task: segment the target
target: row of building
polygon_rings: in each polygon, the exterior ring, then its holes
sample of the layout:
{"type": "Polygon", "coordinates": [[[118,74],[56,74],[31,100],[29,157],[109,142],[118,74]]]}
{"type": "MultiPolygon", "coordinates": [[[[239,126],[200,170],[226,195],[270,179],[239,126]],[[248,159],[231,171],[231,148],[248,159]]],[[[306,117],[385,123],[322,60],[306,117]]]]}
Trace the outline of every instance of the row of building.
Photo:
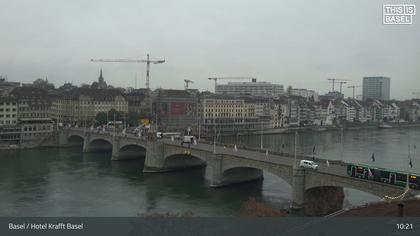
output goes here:
{"type": "Polygon", "coordinates": [[[287,92],[283,93],[283,88],[256,81],[230,84],[239,89],[216,87],[216,93],[205,92],[189,89],[185,90],[159,89],[152,91],[141,89],[132,89],[128,90],[109,88],[104,80],[101,72],[99,79],[95,86],[76,87],[68,84],[56,89],[46,80],[38,80],[32,85],[22,85],[5,81],[0,81],[0,88],[2,92],[0,98],[0,140],[19,143],[33,140],[50,135],[59,124],[86,127],[97,124],[96,118],[99,113],[107,113],[112,110],[125,114],[134,114],[140,120],[147,119],[156,124],[159,131],[182,131],[189,128],[204,135],[212,135],[216,132],[235,133],[271,128],[315,125],[319,126],[336,125],[342,126],[359,123],[372,123],[410,121],[418,121],[420,116],[420,100],[396,101],[372,99],[357,100],[353,98],[345,99],[342,94],[334,93],[320,96],[315,92],[310,90],[289,88],[287,92]],[[245,90],[241,90],[243,86],[249,87],[245,90]]]}

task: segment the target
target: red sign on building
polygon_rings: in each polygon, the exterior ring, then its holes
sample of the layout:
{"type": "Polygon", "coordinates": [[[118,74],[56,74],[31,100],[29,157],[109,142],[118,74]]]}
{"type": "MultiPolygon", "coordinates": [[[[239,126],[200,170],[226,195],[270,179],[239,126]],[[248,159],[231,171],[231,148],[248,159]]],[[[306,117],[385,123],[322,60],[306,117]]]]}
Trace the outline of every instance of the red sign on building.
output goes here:
{"type": "Polygon", "coordinates": [[[193,113],[193,109],[194,105],[192,103],[178,102],[172,102],[170,108],[170,114],[173,115],[192,115],[193,113]]]}

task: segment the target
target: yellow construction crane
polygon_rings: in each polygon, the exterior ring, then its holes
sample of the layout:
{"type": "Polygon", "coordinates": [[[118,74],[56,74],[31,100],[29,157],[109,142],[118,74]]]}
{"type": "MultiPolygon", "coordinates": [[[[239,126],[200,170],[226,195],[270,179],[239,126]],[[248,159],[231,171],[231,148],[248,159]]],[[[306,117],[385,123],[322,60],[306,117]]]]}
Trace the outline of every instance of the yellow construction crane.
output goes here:
{"type": "Polygon", "coordinates": [[[149,89],[150,70],[150,63],[156,64],[160,64],[165,62],[165,60],[150,60],[149,54],[147,54],[147,59],[91,59],[92,62],[112,62],[131,63],[146,63],[146,88],[149,89]]]}
{"type": "Polygon", "coordinates": [[[214,80],[215,86],[215,90],[217,85],[217,80],[238,80],[236,79],[244,80],[248,80],[248,79],[254,82],[256,82],[256,78],[252,77],[214,77],[210,78],[207,79],[211,80],[214,80]]]}
{"type": "Polygon", "coordinates": [[[353,86],[348,86],[348,88],[352,88],[353,92],[353,98],[355,98],[355,88],[358,88],[362,86],[355,85],[351,85],[353,86]]]}
{"type": "Polygon", "coordinates": [[[189,86],[188,87],[189,83],[195,83],[193,81],[185,79],[184,81],[185,83],[185,90],[188,90],[189,86]]]}
{"type": "Polygon", "coordinates": [[[340,81],[337,83],[340,83],[340,93],[342,93],[342,85],[348,83],[345,81],[349,81],[351,80],[344,79],[332,78],[328,78],[329,81],[332,81],[332,92],[336,91],[335,90],[335,85],[336,81],[340,81]]]}

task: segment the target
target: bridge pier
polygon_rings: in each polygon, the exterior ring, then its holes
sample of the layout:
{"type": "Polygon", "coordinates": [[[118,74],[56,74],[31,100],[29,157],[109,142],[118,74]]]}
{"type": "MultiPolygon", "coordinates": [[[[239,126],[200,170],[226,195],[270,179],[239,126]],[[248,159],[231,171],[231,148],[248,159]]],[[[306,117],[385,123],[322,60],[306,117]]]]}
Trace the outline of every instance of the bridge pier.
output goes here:
{"type": "Polygon", "coordinates": [[[304,208],[305,216],[324,216],[340,210],[342,209],[343,205],[344,198],[344,194],[343,187],[329,186],[321,186],[323,187],[318,187],[306,190],[304,198],[305,198],[305,204],[304,208]]]}
{"type": "Polygon", "coordinates": [[[147,147],[143,172],[145,173],[149,173],[164,172],[168,170],[164,167],[164,144],[161,142],[149,142],[148,145],[148,149],[147,147]]]}
{"type": "Polygon", "coordinates": [[[67,146],[68,146],[68,132],[69,134],[68,130],[64,130],[59,132],[58,133],[58,144],[60,147],[67,146]]]}
{"type": "Polygon", "coordinates": [[[120,139],[118,137],[114,137],[112,145],[112,151],[111,160],[120,160],[120,139]]]}
{"type": "Polygon", "coordinates": [[[206,168],[205,173],[205,177],[210,187],[219,187],[223,186],[223,179],[222,164],[222,159],[221,157],[214,154],[210,154],[214,156],[210,159],[208,159],[206,168]]]}
{"type": "Polygon", "coordinates": [[[304,208],[304,204],[305,198],[304,200],[305,188],[305,171],[303,168],[297,167],[293,167],[292,186],[292,200],[291,211],[295,214],[299,214],[303,213],[304,208]]]}
{"type": "Polygon", "coordinates": [[[90,133],[86,133],[84,138],[83,141],[83,147],[82,152],[87,153],[85,152],[90,152],[92,151],[89,146],[90,140],[90,133]]]}

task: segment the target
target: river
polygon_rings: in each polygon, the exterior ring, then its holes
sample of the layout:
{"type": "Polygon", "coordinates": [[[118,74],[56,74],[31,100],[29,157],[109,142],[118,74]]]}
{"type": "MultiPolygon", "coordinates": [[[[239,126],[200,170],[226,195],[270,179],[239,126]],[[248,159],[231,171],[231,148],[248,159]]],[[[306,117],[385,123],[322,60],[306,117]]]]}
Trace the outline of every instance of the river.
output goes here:
{"type": "MultiPolygon", "coordinates": [[[[137,216],[154,213],[176,213],[191,212],[196,216],[237,216],[243,203],[252,197],[259,199],[276,208],[286,207],[290,204],[291,194],[291,187],[280,178],[265,172],[265,179],[260,182],[255,182],[214,189],[207,187],[204,177],[204,169],[198,169],[156,174],[142,174],[144,160],[120,161],[110,161],[111,153],[82,153],[80,147],[60,149],[56,148],[13,151],[1,151],[0,156],[0,216],[137,216]]],[[[420,174],[420,153],[415,153],[414,145],[420,147],[420,128],[403,129],[344,131],[341,144],[341,132],[337,131],[299,134],[298,152],[311,155],[315,145],[315,155],[319,157],[361,163],[402,170],[408,170],[408,145],[410,144],[413,167],[409,170],[420,174]],[[375,153],[375,163],[371,159],[372,153],[375,153]]],[[[263,147],[272,150],[294,152],[294,134],[289,134],[263,135],[263,147]]],[[[373,201],[378,201],[379,197],[351,189],[345,189],[345,205],[358,205],[373,201]]],[[[261,136],[223,137],[222,141],[260,147],[261,136]]]]}

